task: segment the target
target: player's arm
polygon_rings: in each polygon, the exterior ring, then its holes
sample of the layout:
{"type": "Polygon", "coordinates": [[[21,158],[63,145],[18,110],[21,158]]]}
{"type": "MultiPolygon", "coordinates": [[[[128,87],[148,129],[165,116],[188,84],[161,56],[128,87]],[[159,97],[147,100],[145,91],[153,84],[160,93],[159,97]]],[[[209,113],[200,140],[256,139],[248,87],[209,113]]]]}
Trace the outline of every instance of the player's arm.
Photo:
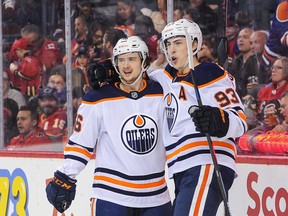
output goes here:
{"type": "Polygon", "coordinates": [[[99,133],[99,128],[97,122],[101,122],[99,113],[92,108],[96,105],[87,104],[83,104],[78,108],[77,118],[75,122],[73,135],[71,135],[67,144],[64,150],[64,157],[65,159],[63,164],[54,174],[54,179],[50,182],[46,188],[47,197],[50,203],[60,212],[65,211],[71,204],[74,199],[76,190],[76,177],[86,166],[92,157],[96,143],[97,138],[99,133]]]}
{"type": "Polygon", "coordinates": [[[244,134],[247,129],[246,118],[244,113],[244,109],[240,99],[236,92],[232,82],[231,85],[228,85],[226,89],[222,91],[214,91],[216,92],[214,96],[215,102],[215,106],[209,106],[205,105],[201,107],[197,106],[191,106],[188,111],[196,127],[196,130],[203,133],[208,133],[212,136],[225,139],[230,138],[234,138],[239,137],[244,134]]]}

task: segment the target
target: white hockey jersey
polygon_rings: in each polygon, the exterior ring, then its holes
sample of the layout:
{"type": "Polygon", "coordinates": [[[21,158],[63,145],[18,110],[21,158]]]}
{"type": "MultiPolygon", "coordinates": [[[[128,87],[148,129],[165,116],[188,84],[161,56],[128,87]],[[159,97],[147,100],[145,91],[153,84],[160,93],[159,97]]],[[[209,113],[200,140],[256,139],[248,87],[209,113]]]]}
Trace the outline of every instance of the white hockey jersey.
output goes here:
{"type": "MultiPolygon", "coordinates": [[[[164,142],[166,150],[166,156],[169,174],[169,178],[173,178],[173,174],[178,173],[195,166],[205,164],[213,164],[209,149],[208,143],[205,135],[196,131],[193,121],[188,113],[188,109],[193,105],[198,105],[196,96],[190,73],[184,75],[178,74],[177,70],[168,65],[164,70],[149,71],[148,76],[161,84],[164,92],[165,108],[164,133],[164,142]]],[[[203,104],[221,108],[229,114],[229,129],[227,134],[224,138],[211,137],[216,154],[217,159],[219,164],[229,167],[235,170],[235,153],[236,155],[235,139],[243,134],[247,129],[246,120],[241,101],[235,90],[235,83],[234,78],[216,64],[208,63],[203,63],[195,67],[195,77],[203,104]]]]}
{"type": "Polygon", "coordinates": [[[107,85],[96,91],[91,91],[84,96],[83,101],[78,111],[74,130],[65,149],[65,161],[63,166],[59,170],[70,176],[76,176],[85,167],[92,155],[94,147],[96,147],[96,154],[92,197],[116,203],[124,206],[141,208],[162,205],[170,201],[169,193],[167,187],[165,179],[165,150],[162,138],[163,112],[163,91],[159,83],[152,81],[144,81],[145,85],[141,91],[126,92],[113,85],[107,85]]]}

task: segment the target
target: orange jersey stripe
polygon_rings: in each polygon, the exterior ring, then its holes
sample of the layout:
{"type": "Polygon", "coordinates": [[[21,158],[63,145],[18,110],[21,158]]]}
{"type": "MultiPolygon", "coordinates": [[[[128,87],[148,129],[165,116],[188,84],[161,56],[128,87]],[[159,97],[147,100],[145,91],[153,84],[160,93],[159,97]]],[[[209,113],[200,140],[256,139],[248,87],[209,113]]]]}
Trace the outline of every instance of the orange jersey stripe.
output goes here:
{"type": "Polygon", "coordinates": [[[85,150],[81,148],[72,147],[68,147],[66,146],[64,151],[69,152],[75,152],[85,155],[86,157],[91,158],[92,155],[86,150],[85,150]]]}
{"type": "MultiPolygon", "coordinates": [[[[208,142],[206,141],[200,141],[198,142],[190,143],[183,146],[170,154],[169,153],[166,157],[166,160],[168,160],[182,152],[188,149],[191,149],[196,147],[203,146],[208,147],[208,142]]],[[[228,148],[234,152],[234,156],[236,155],[236,151],[234,146],[230,144],[224,142],[218,141],[213,141],[213,146],[216,146],[228,148]]]]}
{"type": "Polygon", "coordinates": [[[100,180],[108,182],[114,184],[130,188],[135,188],[139,189],[152,188],[160,186],[165,184],[165,178],[163,178],[160,180],[155,182],[140,184],[126,182],[109,177],[103,176],[96,176],[95,175],[94,180],[100,180]]]}

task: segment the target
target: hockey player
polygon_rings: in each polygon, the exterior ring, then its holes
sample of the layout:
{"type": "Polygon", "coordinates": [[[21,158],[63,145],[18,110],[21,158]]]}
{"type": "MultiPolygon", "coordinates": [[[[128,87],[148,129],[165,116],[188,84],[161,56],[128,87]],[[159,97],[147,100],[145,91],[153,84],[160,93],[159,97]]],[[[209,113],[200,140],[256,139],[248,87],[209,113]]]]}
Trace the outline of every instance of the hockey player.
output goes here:
{"type": "MultiPolygon", "coordinates": [[[[240,136],[247,130],[247,126],[242,104],[235,90],[235,79],[226,71],[214,63],[200,63],[197,58],[197,54],[202,45],[202,34],[199,26],[195,23],[186,19],[182,19],[175,22],[169,23],[164,29],[162,33],[162,48],[169,63],[164,71],[161,69],[154,71],[148,71],[148,76],[152,79],[156,80],[161,84],[164,91],[164,141],[166,148],[166,157],[169,173],[169,177],[174,179],[175,187],[174,216],[202,215],[209,216],[215,216],[220,204],[223,199],[215,171],[206,135],[207,132],[211,138],[212,142],[219,165],[224,184],[226,195],[232,185],[235,177],[235,158],[236,154],[235,139],[240,136]],[[198,107],[198,103],[192,79],[188,62],[189,58],[186,35],[192,39],[191,45],[193,52],[193,61],[195,77],[204,106],[198,107]]],[[[98,81],[102,81],[99,74],[94,74],[98,81]]],[[[101,84],[93,86],[99,88],[101,84]]],[[[106,74],[110,74],[108,69],[106,74]]]]}
{"type": "Polygon", "coordinates": [[[245,132],[247,127],[242,105],[240,99],[235,90],[235,82],[233,77],[229,75],[227,71],[215,64],[206,62],[200,63],[197,58],[197,54],[202,45],[202,34],[198,25],[191,21],[184,19],[167,24],[162,33],[162,42],[161,46],[169,64],[166,67],[164,71],[160,69],[149,73],[149,77],[159,82],[164,90],[165,115],[164,126],[164,141],[166,148],[166,156],[169,174],[169,177],[174,179],[175,185],[174,216],[202,215],[209,216],[215,216],[222,200],[223,200],[217,183],[217,179],[207,139],[205,135],[207,132],[211,136],[212,142],[220,168],[226,193],[227,193],[233,182],[235,174],[235,158],[236,152],[235,139],[240,136],[245,132]],[[187,44],[192,47],[193,53],[192,60],[195,78],[204,106],[197,107],[197,99],[188,62],[189,57],[187,44]],[[186,36],[191,38],[192,44],[188,44],[186,36]]]}
{"type": "Polygon", "coordinates": [[[124,216],[131,215],[156,216],[171,215],[171,203],[165,179],[165,151],[162,139],[163,103],[163,90],[157,82],[143,80],[142,75],[147,69],[150,63],[147,46],[139,37],[133,36],[127,39],[120,39],[113,50],[113,64],[122,81],[106,85],[99,89],[90,91],[84,96],[83,101],[78,111],[73,133],[68,142],[65,149],[65,162],[55,173],[54,179],[48,184],[46,191],[48,199],[60,213],[65,211],[70,205],[75,196],[76,188],[76,177],[84,168],[92,156],[95,147],[96,153],[93,188],[92,193],[91,210],[93,216],[124,216]],[[152,104],[154,108],[150,109],[152,104]]]}

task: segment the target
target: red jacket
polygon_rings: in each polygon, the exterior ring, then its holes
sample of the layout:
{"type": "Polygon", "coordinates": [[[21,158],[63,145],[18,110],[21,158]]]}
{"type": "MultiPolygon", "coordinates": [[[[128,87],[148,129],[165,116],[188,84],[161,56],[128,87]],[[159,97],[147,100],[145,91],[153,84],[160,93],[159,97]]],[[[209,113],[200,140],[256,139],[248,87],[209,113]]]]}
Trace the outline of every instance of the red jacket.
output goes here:
{"type": "Polygon", "coordinates": [[[21,145],[28,145],[43,144],[47,144],[51,143],[50,139],[46,135],[43,129],[39,128],[36,128],[31,132],[24,138],[22,134],[19,135],[11,139],[9,146],[14,145],[12,146],[21,145]]]}

